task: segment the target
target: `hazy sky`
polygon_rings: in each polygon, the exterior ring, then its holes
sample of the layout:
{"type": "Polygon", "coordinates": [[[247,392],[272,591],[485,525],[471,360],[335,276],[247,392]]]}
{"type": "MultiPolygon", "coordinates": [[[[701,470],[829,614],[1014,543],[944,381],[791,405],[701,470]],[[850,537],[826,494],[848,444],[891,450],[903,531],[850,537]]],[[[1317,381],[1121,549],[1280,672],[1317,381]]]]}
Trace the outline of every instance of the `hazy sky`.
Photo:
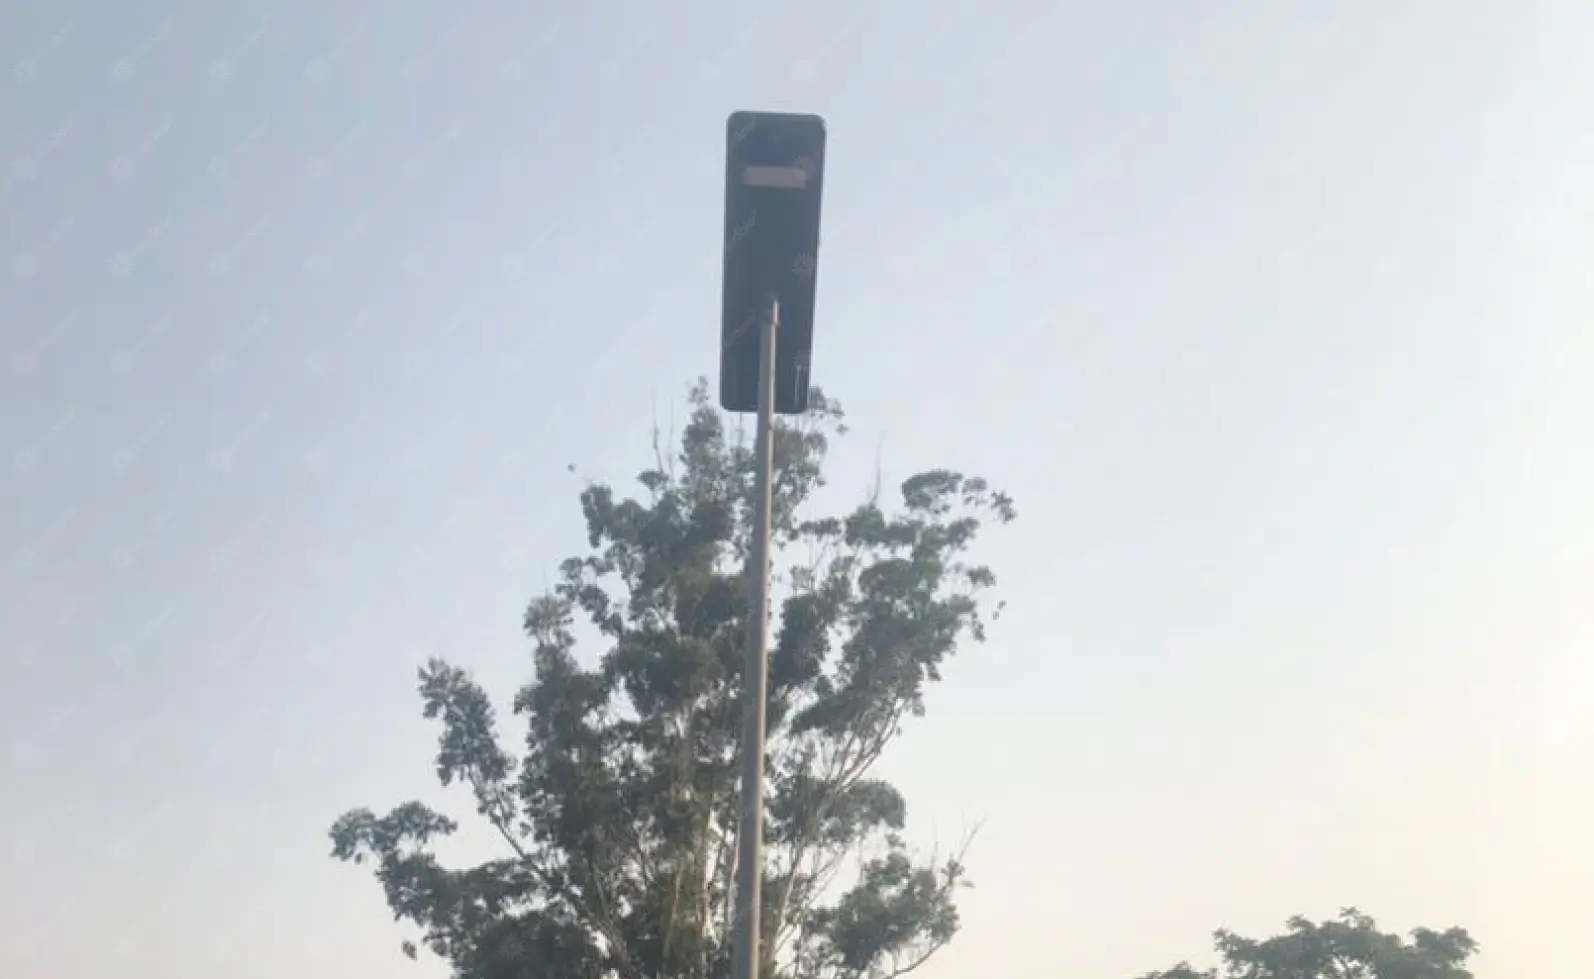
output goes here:
{"type": "Polygon", "coordinates": [[[1260,931],[1353,903],[1394,927],[1468,925],[1485,945],[1485,976],[1585,976],[1594,894],[1594,452],[1594,6],[1581,2],[925,2],[454,4],[25,0],[0,5],[0,333],[0,746],[0,975],[25,979],[438,975],[405,962],[376,883],[328,857],[327,824],[347,806],[437,798],[413,670],[429,654],[453,657],[505,697],[530,668],[519,613],[583,541],[575,499],[583,476],[624,481],[648,461],[647,431],[717,359],[724,117],[738,108],[821,112],[830,132],[814,375],[856,423],[835,459],[838,502],[865,492],[878,456],[890,481],[938,465],[986,475],[1016,496],[1022,517],[988,548],[1011,606],[987,645],[961,658],[887,766],[909,796],[914,839],[928,846],[983,820],[962,937],[924,976],[1118,979],[1206,952],[1213,927],[1260,931]]]}

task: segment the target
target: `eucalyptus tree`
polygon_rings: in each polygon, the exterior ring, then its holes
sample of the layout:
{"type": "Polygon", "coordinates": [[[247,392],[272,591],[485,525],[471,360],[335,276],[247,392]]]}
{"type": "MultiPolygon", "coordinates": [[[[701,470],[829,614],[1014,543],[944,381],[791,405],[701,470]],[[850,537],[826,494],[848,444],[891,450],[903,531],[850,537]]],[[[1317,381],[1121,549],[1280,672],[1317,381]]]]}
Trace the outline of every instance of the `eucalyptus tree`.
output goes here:
{"type": "Polygon", "coordinates": [[[1466,964],[1478,950],[1478,944],[1464,928],[1452,927],[1443,931],[1415,928],[1409,939],[1380,930],[1374,918],[1348,907],[1337,918],[1317,923],[1299,916],[1289,919],[1285,933],[1261,940],[1243,938],[1225,929],[1214,934],[1221,965],[1201,972],[1184,962],[1167,971],[1148,973],[1140,979],[1474,979],[1466,964]]]}
{"type": "MultiPolygon", "coordinates": [[[[745,631],[753,453],[747,441],[712,404],[702,381],[691,389],[689,418],[672,459],[655,432],[653,461],[625,499],[608,485],[589,484],[579,496],[589,547],[562,563],[555,586],[529,603],[523,622],[531,647],[530,679],[512,698],[519,743],[506,746],[488,693],[459,666],[434,659],[418,671],[424,714],[442,727],[434,769],[443,786],[464,785],[503,852],[476,867],[446,868],[432,849],[457,823],[421,802],[406,802],[380,816],[362,807],[339,817],[331,831],[335,858],[372,865],[393,913],[419,933],[403,947],[414,958],[423,948],[445,960],[459,979],[709,979],[726,974],[734,874],[741,666],[745,631]],[[591,639],[592,653],[577,655],[578,631],[591,639]]],[[[935,469],[904,480],[896,503],[884,506],[880,490],[839,515],[812,515],[830,440],[846,432],[840,406],[816,392],[809,414],[780,422],[775,439],[774,526],[778,609],[770,663],[763,974],[766,979],[888,979],[910,971],[949,942],[958,928],[956,895],[966,883],[961,853],[922,855],[905,843],[906,800],[873,770],[906,721],[924,712],[926,691],[962,644],[984,641],[994,575],[969,555],[983,528],[1015,519],[1012,501],[980,479],[935,469]]]]}

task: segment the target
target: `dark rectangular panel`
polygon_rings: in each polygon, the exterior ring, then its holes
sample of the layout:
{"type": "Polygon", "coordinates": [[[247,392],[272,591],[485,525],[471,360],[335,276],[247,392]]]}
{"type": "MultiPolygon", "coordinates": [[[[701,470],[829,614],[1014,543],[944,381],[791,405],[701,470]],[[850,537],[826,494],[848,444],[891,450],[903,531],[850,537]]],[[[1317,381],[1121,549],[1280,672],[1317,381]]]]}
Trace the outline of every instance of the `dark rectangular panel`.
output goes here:
{"type": "Polygon", "coordinates": [[[797,414],[806,410],[808,402],[826,132],[823,119],[813,115],[737,112],[727,122],[725,241],[721,342],[720,403],[729,411],[753,412],[757,410],[759,323],[766,295],[773,290],[781,305],[776,358],[776,413],[797,414]]]}

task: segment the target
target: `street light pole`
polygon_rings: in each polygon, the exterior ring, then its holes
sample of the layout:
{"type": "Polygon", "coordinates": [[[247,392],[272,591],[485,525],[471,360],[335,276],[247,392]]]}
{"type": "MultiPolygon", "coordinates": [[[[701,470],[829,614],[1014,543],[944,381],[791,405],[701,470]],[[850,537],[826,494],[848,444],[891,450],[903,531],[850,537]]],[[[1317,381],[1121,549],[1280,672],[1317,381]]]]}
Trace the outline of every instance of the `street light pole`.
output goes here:
{"type": "Polygon", "coordinates": [[[743,727],[741,741],[741,788],[733,946],[732,979],[759,979],[761,952],[762,831],[770,600],[774,412],[779,303],[773,292],[766,297],[760,318],[758,411],[755,445],[755,481],[753,501],[748,622],[743,679],[743,727]]]}
{"type": "Polygon", "coordinates": [[[729,979],[759,979],[765,953],[762,931],[764,768],[771,605],[772,510],[774,473],[774,419],[777,414],[800,415],[807,412],[826,136],[824,119],[815,115],[736,111],[727,119],[723,296],[720,329],[720,408],[737,414],[756,414],[755,468],[751,516],[751,540],[747,571],[749,602],[743,679],[739,817],[729,979]]]}

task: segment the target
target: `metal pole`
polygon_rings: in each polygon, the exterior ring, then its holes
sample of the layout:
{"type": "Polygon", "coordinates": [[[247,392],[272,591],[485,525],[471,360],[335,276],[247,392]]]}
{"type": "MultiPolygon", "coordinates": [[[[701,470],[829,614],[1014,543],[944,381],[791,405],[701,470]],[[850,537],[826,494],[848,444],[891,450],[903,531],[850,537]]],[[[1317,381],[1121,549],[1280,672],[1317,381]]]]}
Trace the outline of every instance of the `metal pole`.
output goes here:
{"type": "Polygon", "coordinates": [[[767,298],[761,324],[759,384],[751,556],[749,564],[751,583],[743,690],[744,717],[741,744],[741,804],[734,922],[732,979],[759,979],[762,871],[762,832],[765,734],[766,719],[773,464],[773,434],[776,346],[779,324],[779,300],[772,295],[767,298]]]}

